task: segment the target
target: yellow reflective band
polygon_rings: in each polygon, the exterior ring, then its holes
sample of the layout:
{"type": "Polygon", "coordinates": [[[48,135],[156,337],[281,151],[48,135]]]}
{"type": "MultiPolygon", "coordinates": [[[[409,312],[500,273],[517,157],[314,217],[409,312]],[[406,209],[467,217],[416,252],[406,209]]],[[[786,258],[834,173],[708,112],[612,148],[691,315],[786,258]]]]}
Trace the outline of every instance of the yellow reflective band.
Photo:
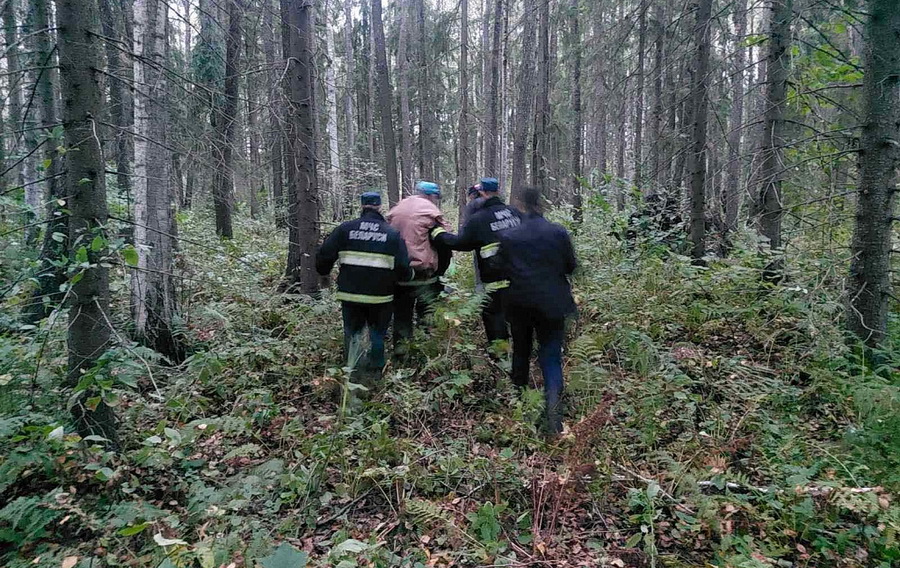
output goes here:
{"type": "Polygon", "coordinates": [[[496,282],[486,283],[484,284],[486,292],[490,292],[506,288],[510,286],[509,280],[496,281],[496,282]]]}
{"type": "Polygon", "coordinates": [[[492,257],[499,253],[500,242],[494,242],[496,243],[491,243],[480,248],[479,255],[484,259],[492,257]]]}
{"type": "Polygon", "coordinates": [[[394,267],[394,256],[386,254],[347,250],[339,252],[340,264],[377,268],[382,268],[392,270],[394,267]]]}
{"type": "Polygon", "coordinates": [[[437,226],[432,230],[430,234],[431,238],[435,238],[439,235],[447,232],[443,227],[437,226]]]}
{"type": "Polygon", "coordinates": [[[369,304],[381,304],[390,302],[394,299],[392,295],[384,296],[377,296],[361,294],[356,294],[338,291],[335,296],[337,300],[356,303],[369,304]]]}
{"type": "Polygon", "coordinates": [[[435,283],[438,281],[438,277],[434,277],[424,280],[414,280],[406,282],[398,282],[397,285],[400,286],[421,286],[435,283]]]}

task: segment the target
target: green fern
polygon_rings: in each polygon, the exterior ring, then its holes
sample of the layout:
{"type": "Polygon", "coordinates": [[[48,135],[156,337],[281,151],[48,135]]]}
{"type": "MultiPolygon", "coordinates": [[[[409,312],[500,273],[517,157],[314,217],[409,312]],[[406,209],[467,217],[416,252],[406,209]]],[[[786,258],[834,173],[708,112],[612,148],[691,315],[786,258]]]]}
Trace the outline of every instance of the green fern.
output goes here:
{"type": "Polygon", "coordinates": [[[446,512],[436,504],[429,501],[417,499],[411,499],[406,502],[405,512],[417,527],[424,530],[430,529],[436,527],[446,527],[457,528],[455,524],[446,512]]]}

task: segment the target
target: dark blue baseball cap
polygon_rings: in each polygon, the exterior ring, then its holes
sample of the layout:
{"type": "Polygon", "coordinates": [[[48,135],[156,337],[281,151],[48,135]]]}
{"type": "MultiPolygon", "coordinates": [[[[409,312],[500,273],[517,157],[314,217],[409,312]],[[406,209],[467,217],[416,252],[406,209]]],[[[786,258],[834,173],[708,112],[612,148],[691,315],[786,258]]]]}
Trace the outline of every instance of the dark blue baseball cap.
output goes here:
{"type": "Polygon", "coordinates": [[[499,181],[495,178],[482,178],[480,183],[482,191],[487,192],[497,192],[499,189],[499,181]]]}
{"type": "Polygon", "coordinates": [[[373,191],[369,191],[362,194],[360,198],[361,205],[366,206],[381,206],[382,201],[380,193],[373,191]]]}

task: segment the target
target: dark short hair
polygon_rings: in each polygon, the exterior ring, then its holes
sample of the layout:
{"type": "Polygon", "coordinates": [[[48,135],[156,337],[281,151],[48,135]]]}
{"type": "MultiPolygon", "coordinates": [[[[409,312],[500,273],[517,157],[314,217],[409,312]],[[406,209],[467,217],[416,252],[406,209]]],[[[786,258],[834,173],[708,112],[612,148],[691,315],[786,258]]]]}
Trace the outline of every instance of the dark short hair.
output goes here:
{"type": "Polygon", "coordinates": [[[527,213],[536,213],[541,211],[542,205],[542,194],[540,189],[535,187],[527,186],[519,189],[519,199],[520,203],[527,213]]]}

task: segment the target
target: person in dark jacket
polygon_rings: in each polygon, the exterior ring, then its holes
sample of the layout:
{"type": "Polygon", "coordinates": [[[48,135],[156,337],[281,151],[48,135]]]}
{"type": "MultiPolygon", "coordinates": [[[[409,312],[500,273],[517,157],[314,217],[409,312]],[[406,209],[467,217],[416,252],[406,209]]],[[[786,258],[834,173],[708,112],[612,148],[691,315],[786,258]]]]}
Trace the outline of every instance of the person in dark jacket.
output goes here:
{"type": "Polygon", "coordinates": [[[500,258],[510,281],[506,299],[507,315],[512,333],[513,355],[511,375],[512,382],[521,389],[528,385],[532,340],[535,335],[539,344],[538,361],[543,375],[548,428],[554,434],[562,432],[562,418],[561,397],[563,389],[562,350],[566,317],[575,312],[575,305],[568,278],[576,268],[576,260],[569,234],[562,226],[546,221],[540,212],[540,191],[533,188],[525,188],[522,193],[521,201],[525,211],[520,225],[504,233],[500,239],[500,258]]]}
{"type": "Polygon", "coordinates": [[[505,270],[501,267],[498,257],[500,235],[520,224],[519,212],[504,203],[498,196],[499,184],[496,178],[482,178],[478,195],[485,200],[478,209],[473,212],[458,235],[454,235],[437,226],[432,232],[434,240],[455,250],[477,252],[479,274],[490,299],[482,311],[482,319],[488,341],[507,340],[510,336],[504,312],[504,300],[509,283],[505,270]]]}
{"type": "MultiPolygon", "coordinates": [[[[459,228],[462,228],[471,216],[481,208],[486,200],[480,196],[481,187],[480,183],[467,188],[467,202],[460,220],[459,228]]],[[[474,279],[476,292],[480,293],[484,291],[484,287],[478,267],[478,257],[477,253],[473,253],[474,279]]]]}
{"type": "Polygon", "coordinates": [[[393,295],[397,283],[411,280],[413,276],[405,243],[398,231],[389,225],[380,212],[381,196],[375,192],[367,192],[361,195],[362,213],[359,218],[342,224],[331,233],[320,248],[316,256],[316,270],[321,275],[327,275],[336,262],[340,263],[336,298],[341,301],[344,332],[344,354],[349,366],[354,366],[349,357],[353,355],[351,347],[368,326],[371,348],[361,369],[379,375],[385,364],[385,337],[391,320],[393,295]]]}

